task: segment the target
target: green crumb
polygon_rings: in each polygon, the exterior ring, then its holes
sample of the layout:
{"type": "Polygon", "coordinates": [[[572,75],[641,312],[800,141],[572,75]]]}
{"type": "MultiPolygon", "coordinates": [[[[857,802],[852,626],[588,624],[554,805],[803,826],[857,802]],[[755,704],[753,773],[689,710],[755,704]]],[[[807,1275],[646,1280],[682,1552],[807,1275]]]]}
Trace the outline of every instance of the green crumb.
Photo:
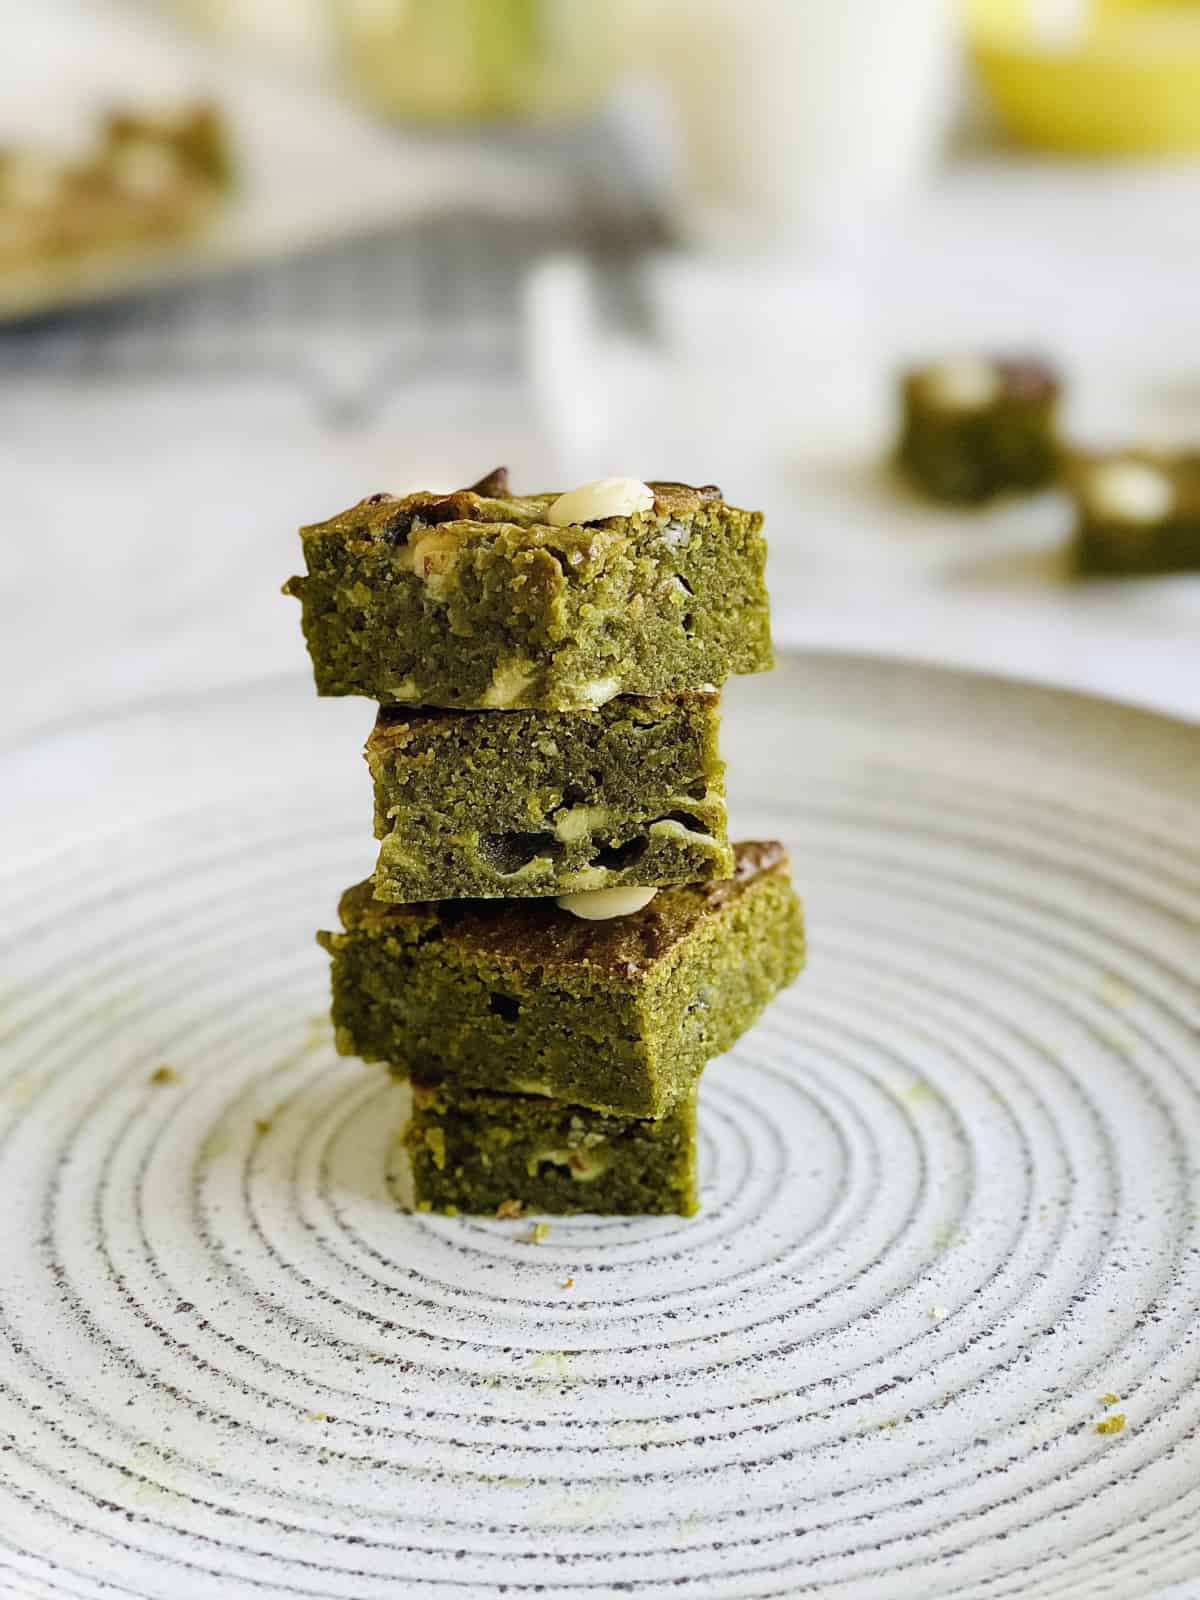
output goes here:
{"type": "Polygon", "coordinates": [[[1112,1406],[1120,1403],[1120,1396],[1114,1393],[1110,1392],[1100,1396],[1101,1404],[1108,1406],[1112,1406]]]}
{"type": "Polygon", "coordinates": [[[1126,1424],[1126,1417],[1124,1413],[1116,1413],[1095,1424],[1095,1432],[1101,1435],[1115,1435],[1124,1431],[1126,1424]]]}
{"type": "Polygon", "coordinates": [[[1134,1056],[1134,1046],[1131,1040],[1112,1030],[1097,1028],[1095,1032],[1096,1037],[1115,1054],[1126,1060],[1132,1060],[1134,1056]]]}
{"type": "Polygon", "coordinates": [[[550,1227],[547,1223],[540,1221],[533,1225],[529,1237],[529,1242],[533,1244],[543,1243],[550,1235],[550,1227]]]}
{"type": "Polygon", "coordinates": [[[513,1198],[506,1198],[498,1204],[495,1215],[498,1219],[509,1220],[520,1218],[523,1212],[523,1201],[513,1198]]]}
{"type": "Polygon", "coordinates": [[[1123,1009],[1129,1005],[1135,997],[1136,991],[1129,982],[1117,974],[1105,971],[1101,976],[1099,988],[1101,996],[1117,1009],[1123,1009]]]}
{"type": "Polygon", "coordinates": [[[936,1088],[925,1079],[919,1078],[904,1092],[904,1099],[910,1104],[919,1104],[925,1102],[940,1102],[942,1097],[936,1088]]]}
{"type": "Polygon", "coordinates": [[[166,1064],[162,1064],[151,1073],[148,1080],[152,1085],[161,1086],[175,1084],[182,1081],[182,1076],[177,1070],[166,1064]]]}
{"type": "Polygon", "coordinates": [[[254,1124],[257,1133],[261,1136],[265,1136],[272,1130],[273,1124],[272,1120],[268,1118],[256,1118],[254,1124]]]}
{"type": "Polygon", "coordinates": [[[570,1359],[567,1353],[562,1351],[546,1351],[535,1357],[530,1364],[531,1370],[551,1374],[554,1379],[566,1380],[571,1377],[570,1359]]]}

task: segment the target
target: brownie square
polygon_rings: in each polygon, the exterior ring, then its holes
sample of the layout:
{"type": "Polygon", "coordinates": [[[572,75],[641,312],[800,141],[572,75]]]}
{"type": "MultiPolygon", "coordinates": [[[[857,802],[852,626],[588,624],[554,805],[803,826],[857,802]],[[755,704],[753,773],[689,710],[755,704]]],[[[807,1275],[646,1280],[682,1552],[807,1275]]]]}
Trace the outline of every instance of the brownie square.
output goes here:
{"type": "Polygon", "coordinates": [[[1029,359],[969,357],[934,364],[908,372],[902,380],[902,427],[898,450],[898,462],[915,488],[933,500],[954,504],[978,503],[1007,492],[1029,492],[1050,484],[1057,474],[1059,458],[1057,416],[1061,382],[1044,362],[1029,359]]]}
{"type": "Polygon", "coordinates": [[[552,518],[559,495],[510,496],[502,469],[471,489],[446,494],[374,495],[338,516],[300,531],[308,572],[284,585],[302,601],[302,621],[319,693],[461,709],[587,709],[622,694],[649,695],[716,688],[732,673],[763,671],[772,664],[761,515],[724,504],[719,490],[664,483],[645,485],[651,504],[633,513],[559,527],[552,518]]]}
{"type": "Polygon", "coordinates": [[[459,900],[397,905],[375,900],[370,881],[349,889],[340,902],[343,931],[317,934],[332,958],[333,1018],[338,1049],[425,1080],[501,1092],[539,1094],[623,1116],[661,1117],[689,1090],[706,1061],[728,1049],[804,964],[804,923],[783,846],[770,842],[737,844],[734,873],[729,879],[660,889],[641,910],[605,921],[584,921],[549,899],[459,900]]]}
{"type": "Polygon", "coordinates": [[[375,792],[375,834],[382,841],[373,880],[376,899],[399,902],[460,898],[549,896],[625,886],[663,885],[727,877],[734,868],[726,831],[723,768],[718,752],[719,700],[714,694],[665,697],[621,697],[592,712],[516,711],[504,714],[382,708],[365,750],[375,792]]]}
{"type": "Polygon", "coordinates": [[[1200,570],[1200,451],[1127,451],[1078,457],[1072,464],[1068,480],[1075,499],[1077,516],[1073,550],[1075,568],[1081,575],[1142,575],[1200,570]]]}
{"type": "Polygon", "coordinates": [[[527,1212],[549,1214],[692,1214],[697,1210],[696,1086],[657,1121],[619,1117],[542,1097],[501,1094],[414,1081],[412,1088],[412,1113],[402,1138],[404,1158],[397,1187],[406,1210],[513,1215],[527,1212]]]}

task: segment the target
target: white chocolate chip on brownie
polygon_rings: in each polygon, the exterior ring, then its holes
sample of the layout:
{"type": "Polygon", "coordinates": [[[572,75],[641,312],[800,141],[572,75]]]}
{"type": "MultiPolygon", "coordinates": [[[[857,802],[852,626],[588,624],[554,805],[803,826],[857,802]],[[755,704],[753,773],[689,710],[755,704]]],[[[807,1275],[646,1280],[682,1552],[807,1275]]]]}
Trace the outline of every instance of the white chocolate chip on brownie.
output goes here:
{"type": "Polygon", "coordinates": [[[978,357],[963,357],[941,363],[930,368],[925,375],[926,387],[932,399],[943,406],[966,410],[982,409],[995,401],[1001,389],[1000,378],[993,363],[978,357]]]}
{"type": "Polygon", "coordinates": [[[624,517],[651,510],[654,504],[654,493],[644,482],[630,478],[611,478],[594,481],[562,494],[549,508],[547,519],[551,526],[560,527],[585,524],[614,517],[624,517]]]}
{"type": "Polygon", "coordinates": [[[1158,521],[1170,511],[1174,496],[1170,480],[1162,471],[1146,463],[1133,460],[1113,460],[1098,464],[1090,472],[1085,482],[1085,494],[1094,515],[1145,524],[1158,521]]]}
{"type": "Polygon", "coordinates": [[[584,920],[607,920],[632,914],[640,910],[652,900],[657,892],[655,888],[620,887],[558,897],[556,902],[559,907],[584,920]]]}

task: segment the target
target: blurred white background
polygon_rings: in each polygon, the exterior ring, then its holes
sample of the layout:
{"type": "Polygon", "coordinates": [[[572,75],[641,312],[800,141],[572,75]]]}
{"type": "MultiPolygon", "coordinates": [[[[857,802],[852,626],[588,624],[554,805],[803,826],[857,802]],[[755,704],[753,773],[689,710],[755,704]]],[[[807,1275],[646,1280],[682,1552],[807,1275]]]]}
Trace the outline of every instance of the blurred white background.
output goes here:
{"type": "MultiPolygon", "coordinates": [[[[8,684],[2,733],[13,738],[135,698],[306,669],[294,606],[277,593],[298,559],[295,527],[390,485],[465,483],[505,461],[518,488],[543,489],[610,473],[720,482],[731,500],[766,508],[779,641],[916,655],[1087,688],[1192,717],[1200,716],[1200,576],[1083,585],[1069,579],[1063,557],[1071,509],[1056,492],[972,514],[933,510],[902,494],[881,466],[891,438],[893,373],[906,360],[961,348],[1040,350],[1067,370],[1071,435],[1079,441],[1200,440],[1200,170],[1188,150],[1080,157],[1019,149],[991,117],[968,67],[962,9],[947,0],[668,0],[623,7],[598,0],[346,4],[181,0],[169,7],[101,0],[1,0],[3,139],[70,144],[103,102],[213,93],[230,117],[242,165],[241,189],[213,235],[192,251],[158,252],[0,290],[0,483],[11,526],[0,589],[0,664],[8,684]]],[[[1036,43],[1050,12],[1033,4],[1025,20],[1036,43]]],[[[1046,48],[1061,55],[1075,35],[1050,31],[1046,48]]]]}

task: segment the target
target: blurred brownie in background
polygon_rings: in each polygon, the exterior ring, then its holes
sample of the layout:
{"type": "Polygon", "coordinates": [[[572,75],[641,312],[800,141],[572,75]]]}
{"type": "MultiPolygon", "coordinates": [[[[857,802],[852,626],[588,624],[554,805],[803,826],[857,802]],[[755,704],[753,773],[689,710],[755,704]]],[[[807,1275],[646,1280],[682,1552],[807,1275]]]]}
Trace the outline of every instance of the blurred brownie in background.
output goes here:
{"type": "Polygon", "coordinates": [[[1059,461],[1057,414],[1062,382],[1048,364],[1038,359],[963,356],[910,370],[901,380],[902,422],[897,458],[913,487],[933,500],[951,504],[975,504],[1005,493],[1035,492],[1055,479],[1059,461]]]}
{"type": "Polygon", "coordinates": [[[1128,575],[1200,570],[1200,450],[1164,451],[1130,449],[1119,452],[1075,457],[1067,477],[1075,501],[1077,516],[1073,549],[1075,570],[1084,575],[1128,575]]]}

